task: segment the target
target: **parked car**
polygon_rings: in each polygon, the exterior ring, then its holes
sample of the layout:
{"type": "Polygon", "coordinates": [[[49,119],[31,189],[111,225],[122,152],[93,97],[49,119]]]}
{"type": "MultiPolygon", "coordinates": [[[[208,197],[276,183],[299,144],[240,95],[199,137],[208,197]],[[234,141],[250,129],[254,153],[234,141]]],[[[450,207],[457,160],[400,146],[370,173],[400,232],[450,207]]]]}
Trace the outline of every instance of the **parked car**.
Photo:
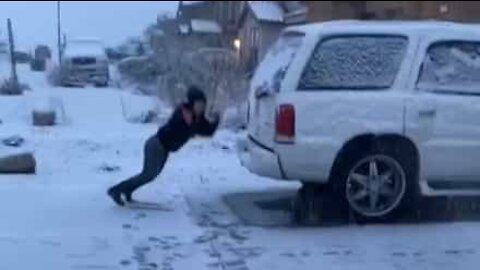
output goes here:
{"type": "Polygon", "coordinates": [[[103,87],[108,86],[109,78],[109,65],[107,56],[103,47],[100,41],[92,39],[71,40],[63,50],[61,70],[61,83],[66,86],[73,85],[78,85],[82,86],[89,83],[95,84],[96,86],[103,87]]]}
{"type": "Polygon", "coordinates": [[[46,64],[47,60],[51,58],[51,52],[49,47],[45,45],[38,45],[35,49],[33,58],[31,61],[31,69],[35,71],[44,71],[46,68],[46,64]]]}
{"type": "Polygon", "coordinates": [[[478,26],[445,22],[363,22],[339,21],[287,28],[262,61],[252,80],[249,107],[248,137],[239,140],[240,160],[249,170],[261,176],[285,180],[299,180],[304,184],[299,193],[295,210],[297,217],[310,210],[321,188],[335,198],[333,208],[348,210],[361,221],[385,221],[413,209],[419,196],[480,196],[480,71],[480,33],[478,26]]]}

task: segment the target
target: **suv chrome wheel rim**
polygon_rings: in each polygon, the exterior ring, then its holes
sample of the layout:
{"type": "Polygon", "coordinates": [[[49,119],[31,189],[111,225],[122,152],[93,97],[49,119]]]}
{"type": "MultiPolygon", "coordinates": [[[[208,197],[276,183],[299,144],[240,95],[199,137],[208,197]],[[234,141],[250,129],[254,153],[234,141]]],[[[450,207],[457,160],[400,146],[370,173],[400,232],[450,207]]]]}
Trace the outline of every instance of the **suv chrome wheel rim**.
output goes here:
{"type": "Polygon", "coordinates": [[[356,163],[349,173],[346,184],[346,197],[349,204],[353,210],[362,215],[369,217],[377,217],[385,215],[394,210],[399,204],[405,192],[406,186],[406,178],[404,170],[398,162],[392,158],[384,155],[374,155],[365,158],[356,163]]]}

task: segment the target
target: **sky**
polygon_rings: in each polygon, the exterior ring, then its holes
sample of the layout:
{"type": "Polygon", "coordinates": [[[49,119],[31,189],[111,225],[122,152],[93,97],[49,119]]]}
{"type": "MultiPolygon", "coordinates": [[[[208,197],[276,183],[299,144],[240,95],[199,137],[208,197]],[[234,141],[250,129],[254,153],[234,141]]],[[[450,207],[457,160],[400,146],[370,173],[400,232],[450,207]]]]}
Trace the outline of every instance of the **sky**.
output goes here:
{"type": "MultiPolygon", "coordinates": [[[[61,1],[62,32],[66,33],[67,38],[99,38],[107,46],[116,45],[130,37],[139,36],[148,24],[155,23],[157,15],[167,13],[174,14],[179,1],[61,1]]],[[[53,47],[57,41],[56,18],[56,1],[0,1],[0,39],[7,39],[7,29],[6,24],[7,18],[11,18],[15,35],[16,47],[21,50],[31,50],[38,44],[46,44],[53,47]]]]}

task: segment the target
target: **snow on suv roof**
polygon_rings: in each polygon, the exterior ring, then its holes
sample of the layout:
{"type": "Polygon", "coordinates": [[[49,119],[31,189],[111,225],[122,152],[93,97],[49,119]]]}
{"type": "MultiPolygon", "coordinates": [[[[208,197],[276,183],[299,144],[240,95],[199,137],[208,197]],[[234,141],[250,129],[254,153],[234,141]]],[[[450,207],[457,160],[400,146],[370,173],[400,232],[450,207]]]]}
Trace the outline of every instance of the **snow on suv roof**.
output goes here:
{"type": "Polygon", "coordinates": [[[349,20],[340,20],[336,21],[307,24],[305,25],[288,27],[285,31],[294,31],[303,32],[307,34],[316,34],[325,31],[347,31],[352,32],[375,31],[383,31],[387,32],[391,31],[409,34],[420,34],[436,32],[473,34],[478,35],[480,34],[480,24],[457,23],[445,21],[371,21],[349,20]]]}

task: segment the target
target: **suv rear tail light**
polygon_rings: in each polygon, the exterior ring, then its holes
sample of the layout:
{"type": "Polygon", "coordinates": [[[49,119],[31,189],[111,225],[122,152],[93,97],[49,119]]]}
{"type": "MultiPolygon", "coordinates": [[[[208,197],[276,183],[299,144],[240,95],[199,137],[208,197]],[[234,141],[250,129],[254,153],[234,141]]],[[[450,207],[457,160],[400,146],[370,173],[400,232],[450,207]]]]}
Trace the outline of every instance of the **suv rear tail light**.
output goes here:
{"type": "Polygon", "coordinates": [[[278,106],[276,113],[276,123],[275,121],[276,128],[276,132],[275,139],[277,143],[293,143],[295,135],[295,110],[293,104],[282,104],[278,106]]]}

